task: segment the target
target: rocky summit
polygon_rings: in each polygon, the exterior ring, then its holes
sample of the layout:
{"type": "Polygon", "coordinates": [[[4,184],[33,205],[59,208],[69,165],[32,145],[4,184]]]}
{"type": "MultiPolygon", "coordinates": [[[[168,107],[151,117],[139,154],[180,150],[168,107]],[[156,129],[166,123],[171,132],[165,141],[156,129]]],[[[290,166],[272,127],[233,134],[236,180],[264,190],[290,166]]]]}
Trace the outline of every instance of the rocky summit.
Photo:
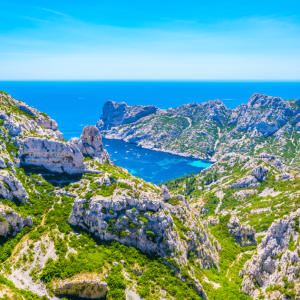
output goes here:
{"type": "Polygon", "coordinates": [[[300,100],[284,100],[255,93],[248,102],[231,111],[220,100],[210,101],[200,104],[194,103],[164,110],[151,106],[128,106],[124,103],[106,102],[101,119],[98,124],[84,127],[81,136],[65,140],[56,122],[47,115],[1,91],[0,94],[0,300],[70,300],[75,299],[144,300],[251,299],[300,299],[300,185],[298,151],[300,100]],[[188,175],[156,185],[132,175],[125,169],[113,164],[102,143],[102,135],[135,143],[139,146],[177,154],[215,160],[214,164],[196,174],[188,175]]]}

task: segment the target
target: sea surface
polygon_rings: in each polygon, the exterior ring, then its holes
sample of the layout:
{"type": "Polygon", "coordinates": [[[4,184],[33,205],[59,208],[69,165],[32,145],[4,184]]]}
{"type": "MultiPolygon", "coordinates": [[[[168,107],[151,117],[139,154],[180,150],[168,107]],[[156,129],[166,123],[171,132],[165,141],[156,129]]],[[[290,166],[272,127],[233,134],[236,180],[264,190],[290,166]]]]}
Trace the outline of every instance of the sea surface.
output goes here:
{"type": "MultiPolygon", "coordinates": [[[[234,108],[243,103],[247,102],[253,93],[261,93],[273,96],[278,96],[284,99],[300,99],[300,82],[252,81],[0,81],[0,90],[7,92],[15,98],[23,101],[39,110],[44,112],[57,121],[59,128],[67,140],[72,137],[79,137],[84,126],[96,124],[102,113],[103,104],[108,100],[119,102],[125,102],[129,105],[155,105],[160,108],[165,109],[193,102],[199,103],[210,100],[221,99],[227,107],[234,108]]],[[[131,173],[154,183],[163,182],[193,172],[197,172],[210,164],[196,160],[159,152],[136,148],[134,144],[127,147],[125,142],[107,140],[103,143],[110,146],[105,147],[115,161],[115,164],[129,169],[131,173]],[[126,152],[128,147],[133,150],[126,152]],[[135,159],[138,153],[140,158],[135,159]]]]}
{"type": "Polygon", "coordinates": [[[167,181],[169,179],[174,179],[194,172],[195,174],[207,167],[211,165],[211,163],[201,161],[190,158],[183,157],[167,153],[149,150],[136,147],[134,144],[125,143],[124,141],[103,139],[104,148],[109,152],[111,159],[115,165],[121,166],[127,169],[133,175],[143,178],[144,180],[152,182],[156,184],[167,181]]]}

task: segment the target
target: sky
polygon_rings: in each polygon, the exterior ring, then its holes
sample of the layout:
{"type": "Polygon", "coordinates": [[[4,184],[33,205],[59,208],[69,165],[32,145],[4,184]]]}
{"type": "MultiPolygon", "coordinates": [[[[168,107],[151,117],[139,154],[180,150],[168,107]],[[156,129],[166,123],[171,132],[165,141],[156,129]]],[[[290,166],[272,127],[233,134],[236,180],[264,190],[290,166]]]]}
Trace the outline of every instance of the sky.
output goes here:
{"type": "Polygon", "coordinates": [[[283,0],[255,0],[249,1],[225,0],[189,0],[115,1],[92,0],[86,1],[70,0],[8,1],[1,1],[0,36],[0,80],[300,80],[300,1],[283,0]]]}

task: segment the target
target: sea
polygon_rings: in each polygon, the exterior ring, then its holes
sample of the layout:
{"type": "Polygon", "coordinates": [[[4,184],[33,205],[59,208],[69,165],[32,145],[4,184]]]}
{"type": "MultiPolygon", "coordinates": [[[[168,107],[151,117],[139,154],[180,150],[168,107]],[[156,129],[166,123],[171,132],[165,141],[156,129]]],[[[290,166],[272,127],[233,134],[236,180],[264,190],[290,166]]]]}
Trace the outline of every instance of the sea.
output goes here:
{"type": "MultiPolygon", "coordinates": [[[[46,113],[58,123],[60,130],[67,140],[72,137],[79,137],[84,126],[89,125],[95,125],[102,113],[103,104],[108,100],[119,102],[125,102],[129,105],[155,105],[160,108],[166,109],[193,102],[200,103],[205,101],[218,99],[222,100],[227,107],[234,108],[243,103],[247,102],[253,93],[260,93],[272,96],[278,96],[286,100],[300,98],[300,81],[0,81],[0,90],[4,91],[17,99],[25,102],[41,111],[46,113]]],[[[114,163],[129,170],[130,173],[153,183],[165,182],[169,179],[173,179],[193,173],[198,173],[211,163],[155,151],[137,148],[134,144],[129,144],[122,141],[104,140],[104,146],[108,151],[114,163]]]]}

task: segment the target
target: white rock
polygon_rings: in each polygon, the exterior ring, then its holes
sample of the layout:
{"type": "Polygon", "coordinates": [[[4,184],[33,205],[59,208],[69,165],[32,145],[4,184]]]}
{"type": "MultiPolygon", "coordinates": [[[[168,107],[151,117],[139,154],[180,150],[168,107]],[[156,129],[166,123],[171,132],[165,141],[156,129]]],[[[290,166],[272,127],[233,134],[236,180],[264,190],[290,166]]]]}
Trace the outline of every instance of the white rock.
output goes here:
{"type": "Polygon", "coordinates": [[[161,188],[161,193],[163,197],[164,200],[166,201],[170,199],[171,197],[171,196],[168,189],[165,185],[162,185],[161,188]]]}
{"type": "Polygon", "coordinates": [[[21,145],[23,146],[20,150],[20,156],[21,164],[30,166],[43,167],[50,171],[55,172],[61,173],[65,172],[69,174],[85,173],[85,165],[83,161],[83,156],[78,147],[71,143],[64,142],[51,139],[43,138],[35,138],[31,137],[23,140],[21,145]]]}
{"type": "Polygon", "coordinates": [[[244,177],[240,179],[236,182],[232,184],[232,188],[240,188],[256,186],[260,186],[260,184],[254,176],[250,175],[245,177],[244,177]]]}

